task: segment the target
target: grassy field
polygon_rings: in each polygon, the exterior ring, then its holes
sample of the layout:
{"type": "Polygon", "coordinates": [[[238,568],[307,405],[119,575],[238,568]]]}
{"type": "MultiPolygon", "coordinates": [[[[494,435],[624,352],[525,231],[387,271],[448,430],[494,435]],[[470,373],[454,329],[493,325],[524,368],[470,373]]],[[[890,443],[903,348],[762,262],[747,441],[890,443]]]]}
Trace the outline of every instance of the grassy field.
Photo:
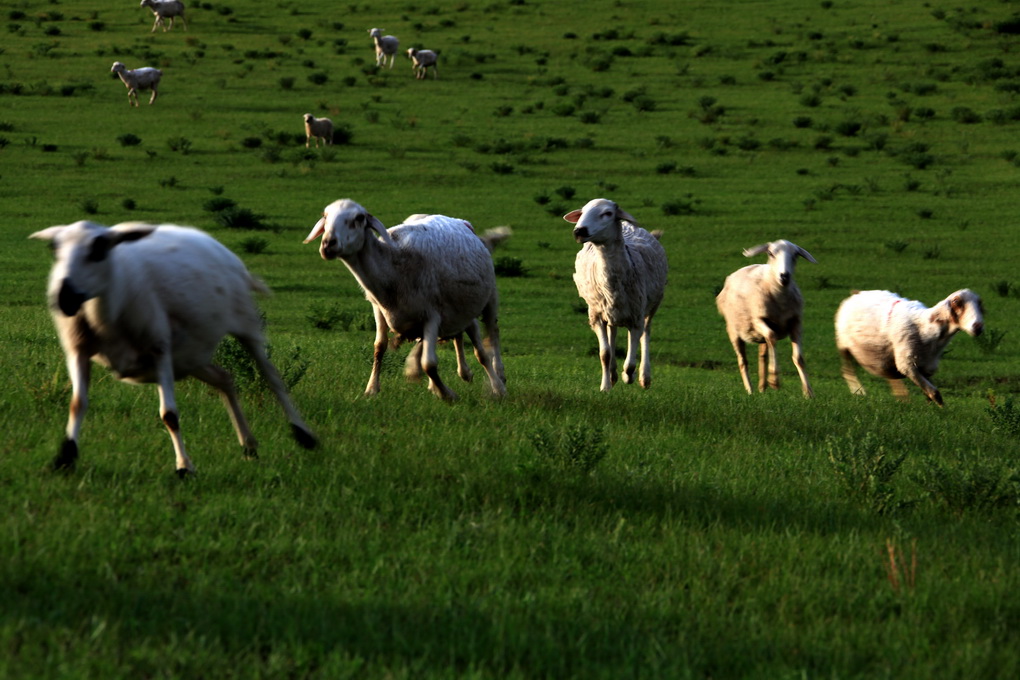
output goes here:
{"type": "Polygon", "coordinates": [[[13,0],[0,13],[0,348],[0,590],[0,676],[7,678],[694,678],[1000,678],[1020,675],[1020,390],[1019,59],[1017,4],[852,0],[661,2],[597,0],[583,4],[534,0],[333,4],[324,2],[188,3],[188,31],[152,32],[149,10],[82,2],[13,0]],[[199,226],[230,246],[275,292],[261,301],[274,360],[293,384],[292,395],[323,443],[313,452],[298,449],[272,396],[246,378],[248,367],[227,352],[262,452],[257,462],[243,459],[219,399],[193,380],[178,384],[183,434],[199,473],[184,484],[177,479],[154,388],[125,386],[97,370],[76,473],[56,476],[47,468],[63,436],[70,387],[43,294],[51,255],[29,233],[78,220],[171,222],[199,226]],[[372,354],[370,308],[347,270],[302,242],[325,205],[342,196],[356,199],[389,226],[411,213],[438,212],[514,231],[497,253],[508,398],[491,401],[480,370],[470,386],[456,381],[452,351],[441,352],[441,371],[462,399],[449,406],[402,379],[403,350],[389,353],[380,396],[363,399],[372,354]],[[577,245],[561,215],[598,196],[612,198],[649,228],[662,229],[672,271],[652,339],[654,383],[647,391],[623,384],[601,395],[596,342],[571,278],[577,245]],[[954,340],[935,379],[947,406],[895,401],[882,381],[867,376],[868,397],[852,397],[839,374],[831,318],[850,289],[885,288],[931,305],[964,286],[984,297],[987,333],[954,340]],[[747,263],[740,250],[778,237],[793,240],[818,258],[796,272],[806,300],[805,352],[816,399],[802,399],[786,342],[779,347],[784,389],[747,397],[713,299],[726,274],[747,263]],[[407,59],[377,70],[368,30],[374,27],[440,53],[439,78],[416,82],[407,59]],[[115,60],[165,70],[158,102],[129,109],[124,86],[108,72],[115,60]],[[332,148],[305,150],[301,118],[328,115],[340,131],[332,148]]]}

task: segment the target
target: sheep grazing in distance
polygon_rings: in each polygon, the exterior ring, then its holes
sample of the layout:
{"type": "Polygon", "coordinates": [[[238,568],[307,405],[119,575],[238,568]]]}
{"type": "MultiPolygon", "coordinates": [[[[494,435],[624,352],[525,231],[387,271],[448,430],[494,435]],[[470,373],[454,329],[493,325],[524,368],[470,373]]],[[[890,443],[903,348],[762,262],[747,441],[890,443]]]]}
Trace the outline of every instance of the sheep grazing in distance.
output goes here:
{"type": "Polygon", "coordinates": [[[665,251],[657,238],[636,224],[636,220],[611,200],[600,198],[589,201],[583,208],[563,215],[565,220],[575,224],[573,234],[576,242],[584,244],[576,256],[574,279],[579,295],[588,303],[590,324],[598,339],[602,370],[601,391],[608,392],[618,379],[615,351],[616,334],[619,327],[628,328],[628,348],[624,368],[624,383],[632,383],[637,365],[637,350],[640,343],[641,354],[639,380],[641,386],[647,389],[652,382],[649,349],[651,321],[662,300],[668,276],[668,264],[665,251]]]}
{"type": "Polygon", "coordinates": [[[108,367],[118,379],[132,383],[157,383],[160,400],[160,416],[174,444],[177,475],[184,477],[195,469],[183,446],[173,382],[191,375],[215,388],[223,398],[246,456],[256,456],[257,443],[241,410],[230,373],[211,362],[215,351],[224,335],[232,333],[251,356],[286,413],[296,440],[307,449],[316,446],[316,440],[293,404],[277,371],[267,357],[260,316],[251,295],[252,291],[267,293],[269,289],[252,277],[238,257],[209,235],[190,227],[125,223],[111,228],[81,220],[71,225],[51,227],[32,234],[30,238],[52,241],[56,258],[49,277],[48,302],[64,350],[73,389],[65,440],[53,464],[56,469],[73,469],[78,456],[78,437],[87,407],[91,360],[108,367]]]}
{"type": "Polygon", "coordinates": [[[385,65],[387,55],[390,59],[390,68],[392,68],[399,45],[399,41],[396,37],[382,34],[383,29],[373,28],[368,31],[373,39],[376,53],[376,65],[381,66],[385,65]]]}
{"type": "Polygon", "coordinates": [[[735,350],[743,383],[749,395],[752,391],[745,349],[746,343],[759,343],[759,391],[764,392],[767,385],[777,390],[779,386],[779,371],[775,348],[777,341],[789,337],[793,345],[793,360],[800,377],[805,398],[814,395],[806,374],[801,342],[803,298],[793,276],[797,256],[816,264],[814,257],[804,249],[786,240],[779,240],[743,250],[747,258],[767,251],[769,263],[748,265],[729,275],[716,299],[718,311],[725,319],[728,336],[735,350]]]}
{"type": "Polygon", "coordinates": [[[304,118],[306,137],[306,148],[309,148],[310,142],[314,137],[316,144],[317,149],[321,138],[325,146],[333,144],[333,122],[328,118],[317,118],[309,113],[305,113],[304,118]]]}
{"type": "Polygon", "coordinates": [[[164,32],[173,28],[175,20],[178,16],[184,25],[186,31],[187,27],[184,15],[185,11],[185,4],[179,0],[141,0],[140,7],[146,7],[150,8],[154,15],[155,19],[151,32],[154,32],[158,26],[162,25],[164,32]],[[164,22],[169,18],[169,26],[164,22]]]}
{"type": "Polygon", "coordinates": [[[367,397],[379,393],[379,378],[390,329],[401,340],[422,341],[420,366],[429,378],[429,390],[443,399],[454,400],[457,396],[439,377],[436,345],[440,339],[451,338],[456,341],[465,332],[473,344],[476,358],[486,372],[493,396],[505,396],[505,378],[501,355],[497,317],[498,300],[493,263],[489,251],[465,220],[438,215],[416,216],[416,221],[386,229],[381,222],[353,200],[343,198],[328,205],[306,239],[307,243],[321,236],[320,255],[325,260],[341,259],[358,281],[372,306],[376,323],[373,367],[365,393],[367,397]],[[487,343],[483,346],[478,324],[479,316],[485,325],[487,343]]]}
{"type": "Polygon", "coordinates": [[[151,67],[144,67],[128,71],[123,63],[117,61],[112,65],[111,72],[117,74],[128,90],[129,106],[139,106],[137,94],[139,90],[151,90],[150,105],[154,102],[158,94],[158,86],[163,74],[161,70],[151,67]]]}
{"type": "Polygon", "coordinates": [[[908,395],[902,380],[905,376],[920,387],[930,401],[942,406],[944,402],[939,391],[929,380],[937,369],[944,349],[955,334],[961,330],[972,336],[980,336],[984,329],[982,304],[978,295],[968,289],[960,289],[929,309],[920,302],[903,298],[889,291],[875,290],[856,292],[841,303],[835,317],[836,343],[841,356],[842,374],[853,394],[866,393],[856,375],[855,366],[859,364],[872,374],[886,379],[897,399],[905,400],[908,395]]]}
{"type": "Polygon", "coordinates": [[[409,48],[406,53],[412,62],[412,68],[416,79],[425,79],[429,68],[432,67],[434,78],[438,78],[438,71],[437,64],[438,56],[433,50],[418,50],[414,48],[409,48]]]}

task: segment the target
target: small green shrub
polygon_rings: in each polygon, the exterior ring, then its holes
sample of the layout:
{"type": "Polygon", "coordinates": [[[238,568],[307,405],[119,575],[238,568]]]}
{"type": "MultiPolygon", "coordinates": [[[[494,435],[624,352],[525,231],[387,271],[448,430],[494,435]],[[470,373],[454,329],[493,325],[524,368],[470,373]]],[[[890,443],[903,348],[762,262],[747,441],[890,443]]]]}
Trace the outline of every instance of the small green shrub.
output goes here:
{"type": "Polygon", "coordinates": [[[903,503],[897,500],[896,491],[892,482],[907,456],[906,454],[891,455],[871,431],[862,436],[851,434],[842,437],[830,436],[826,438],[825,446],[832,469],[841,488],[851,499],[868,507],[879,514],[885,514],[903,507],[903,503]]]}
{"type": "Polygon", "coordinates": [[[178,152],[186,156],[190,151],[193,143],[188,139],[182,136],[179,137],[172,137],[167,139],[167,145],[171,151],[178,152]]]}
{"type": "Polygon", "coordinates": [[[209,212],[218,212],[236,207],[236,200],[221,196],[217,196],[207,200],[203,205],[203,209],[209,212]]]}
{"type": "Polygon", "coordinates": [[[1007,333],[1004,330],[988,328],[986,327],[983,333],[974,338],[975,342],[983,354],[991,355],[995,352],[1007,333]]]}
{"type": "Polygon", "coordinates": [[[260,254],[266,252],[270,242],[264,238],[252,236],[245,239],[240,242],[240,246],[243,251],[248,254],[260,254]]]}
{"type": "Polygon", "coordinates": [[[123,209],[130,211],[136,209],[137,205],[135,200],[131,198],[124,198],[121,204],[123,209]]]}
{"type": "Polygon", "coordinates": [[[509,256],[502,256],[494,259],[494,269],[496,275],[505,278],[522,277],[527,275],[527,271],[521,258],[509,256]]]}
{"type": "Polygon", "coordinates": [[[122,147],[136,146],[142,143],[141,138],[131,133],[126,133],[117,137],[117,141],[121,144],[122,147]]]}
{"type": "Polygon", "coordinates": [[[215,213],[215,220],[218,225],[226,228],[243,229],[264,229],[268,228],[262,221],[262,216],[257,214],[249,209],[232,206],[219,211],[215,213]]]}
{"type": "Polygon", "coordinates": [[[543,463],[557,470],[579,472],[586,475],[591,474],[608,453],[608,448],[602,428],[579,423],[556,435],[544,430],[538,430],[532,433],[530,440],[532,445],[543,463]]]}
{"type": "Polygon", "coordinates": [[[956,514],[961,515],[968,511],[985,512],[998,508],[1015,507],[1020,499],[1020,475],[1015,468],[984,460],[981,456],[957,453],[955,462],[947,463],[941,458],[928,457],[923,460],[919,471],[912,476],[913,481],[923,489],[928,498],[956,514]]]}
{"type": "Polygon", "coordinates": [[[98,213],[99,209],[99,204],[97,199],[93,198],[84,198],[79,203],[79,208],[85,213],[89,215],[94,215],[98,213]]]}
{"type": "Polygon", "coordinates": [[[322,330],[332,330],[349,331],[354,323],[362,314],[349,310],[341,309],[339,303],[333,302],[313,302],[309,307],[305,317],[314,328],[322,330]]]}

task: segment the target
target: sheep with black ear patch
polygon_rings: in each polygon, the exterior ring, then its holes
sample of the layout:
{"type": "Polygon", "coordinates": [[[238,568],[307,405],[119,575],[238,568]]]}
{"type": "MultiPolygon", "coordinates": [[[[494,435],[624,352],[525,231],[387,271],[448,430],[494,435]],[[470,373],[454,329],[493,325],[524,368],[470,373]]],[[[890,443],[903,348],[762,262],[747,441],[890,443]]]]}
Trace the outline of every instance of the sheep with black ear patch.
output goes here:
{"type": "Polygon", "coordinates": [[[223,398],[246,456],[256,456],[257,443],[241,410],[230,373],[212,363],[214,352],[225,335],[233,334],[252,357],[286,413],[298,444],[310,449],[317,441],[289,398],[284,383],[266,354],[261,320],[251,292],[269,292],[265,285],[252,277],[238,257],[206,233],[189,227],[125,223],[109,228],[84,220],[69,225],[49,227],[29,237],[52,242],[56,258],[49,277],[48,302],[66,357],[72,385],[72,396],[65,440],[53,464],[56,469],[72,469],[78,457],[78,437],[87,406],[92,361],[108,367],[118,379],[133,383],[157,383],[161,418],[174,444],[177,474],[183,477],[195,469],[185,450],[174,393],[174,382],[191,375],[215,388],[223,398]]]}
{"type": "Polygon", "coordinates": [[[779,386],[779,371],[776,355],[776,342],[789,336],[793,346],[793,360],[801,380],[804,397],[813,397],[813,391],[807,377],[801,342],[803,305],[803,297],[793,277],[797,257],[802,257],[815,264],[815,258],[804,249],[787,240],[778,240],[743,250],[743,254],[748,258],[766,251],[769,263],[748,265],[729,275],[716,299],[718,312],[725,318],[727,333],[736,353],[742,380],[748,394],[752,394],[745,348],[747,343],[759,343],[759,391],[764,392],[767,386],[777,390],[779,386]]]}
{"type": "Polygon", "coordinates": [[[369,396],[379,393],[379,379],[390,329],[402,340],[421,341],[421,367],[429,379],[429,389],[444,400],[454,400],[458,396],[439,378],[436,348],[439,339],[457,339],[466,332],[474,347],[475,355],[487,375],[492,395],[503,396],[506,392],[498,329],[498,296],[491,254],[467,221],[440,215],[414,215],[415,221],[388,229],[364,208],[350,199],[342,199],[329,204],[306,238],[305,243],[321,237],[320,254],[324,260],[340,259],[354,275],[372,306],[376,324],[373,367],[364,395],[369,396]],[[483,345],[478,323],[479,316],[486,328],[487,336],[483,345]]]}
{"type": "Polygon", "coordinates": [[[841,356],[842,374],[853,394],[864,394],[865,390],[856,376],[855,366],[859,364],[872,374],[886,379],[897,399],[906,400],[907,392],[902,380],[905,376],[920,387],[930,401],[942,406],[944,402],[939,391],[929,380],[938,367],[943,351],[955,334],[961,330],[972,336],[980,336],[984,329],[982,304],[978,295],[968,289],[960,289],[929,309],[919,301],[905,299],[889,291],[875,290],[856,292],[841,303],[835,316],[836,343],[841,356]]]}
{"type": "Polygon", "coordinates": [[[651,384],[651,367],[649,350],[651,322],[662,300],[668,276],[668,264],[665,251],[657,237],[637,225],[635,219],[611,200],[600,198],[588,202],[583,208],[563,215],[565,220],[575,224],[573,234],[576,242],[584,244],[576,256],[574,279],[579,295],[588,303],[590,324],[598,339],[602,368],[601,391],[608,392],[618,379],[615,351],[616,330],[622,326],[628,330],[628,347],[623,379],[625,383],[632,383],[637,365],[638,345],[641,353],[639,383],[646,390],[651,384]]]}

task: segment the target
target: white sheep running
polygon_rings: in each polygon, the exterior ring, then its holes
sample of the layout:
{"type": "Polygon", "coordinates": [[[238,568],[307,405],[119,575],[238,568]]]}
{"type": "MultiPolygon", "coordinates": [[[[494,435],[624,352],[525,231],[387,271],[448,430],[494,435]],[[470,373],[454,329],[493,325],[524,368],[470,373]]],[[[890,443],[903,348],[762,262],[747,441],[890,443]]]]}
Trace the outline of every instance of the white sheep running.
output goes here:
{"type": "Polygon", "coordinates": [[[667,256],[658,238],[636,224],[636,220],[611,200],[600,198],[589,201],[583,208],[563,215],[565,220],[575,224],[573,234],[576,242],[584,244],[576,256],[574,279],[579,294],[588,304],[589,322],[598,339],[602,370],[601,391],[608,392],[618,379],[615,351],[616,334],[619,327],[628,328],[628,347],[623,379],[625,383],[632,383],[637,365],[637,351],[639,344],[641,352],[639,382],[646,389],[651,385],[651,369],[649,349],[651,321],[662,300],[668,276],[667,256]]]}
{"type": "Polygon", "coordinates": [[[158,26],[162,25],[164,32],[173,28],[175,20],[178,16],[184,25],[186,31],[187,27],[184,15],[185,11],[185,4],[179,0],[141,0],[140,7],[146,7],[150,8],[154,15],[155,19],[151,32],[154,32],[158,26]],[[169,18],[169,27],[164,21],[169,18]]]}
{"type": "Polygon", "coordinates": [[[786,240],[778,240],[743,250],[747,258],[767,251],[768,263],[748,265],[729,275],[716,299],[718,312],[725,318],[727,333],[736,353],[743,384],[749,395],[752,391],[746,355],[746,343],[759,343],[758,390],[764,392],[767,385],[775,389],[779,389],[779,369],[776,356],[776,342],[789,336],[793,346],[793,360],[801,380],[804,397],[813,397],[813,391],[807,378],[801,342],[803,306],[803,297],[793,277],[797,256],[816,264],[814,257],[804,249],[786,240]]]}
{"type": "Polygon", "coordinates": [[[72,385],[72,394],[65,440],[53,464],[56,469],[72,469],[78,456],[78,437],[87,407],[91,360],[108,367],[118,379],[132,383],[157,383],[160,400],[160,416],[174,444],[177,474],[183,477],[195,469],[184,448],[174,393],[174,381],[193,376],[215,388],[222,395],[245,455],[256,456],[257,444],[240,407],[230,373],[212,362],[213,354],[224,335],[233,334],[253,359],[286,413],[298,444],[310,449],[317,441],[289,398],[284,383],[266,354],[260,316],[251,295],[252,291],[269,292],[265,285],[252,277],[238,257],[203,231],[181,226],[125,223],[110,228],[83,220],[70,225],[51,227],[32,234],[30,238],[52,241],[56,258],[48,279],[48,302],[65,354],[72,385]]]}
{"type": "Polygon", "coordinates": [[[902,380],[905,376],[920,387],[930,401],[942,406],[944,402],[939,391],[929,380],[938,367],[944,349],[955,334],[961,330],[972,336],[979,336],[984,328],[982,303],[978,295],[968,289],[960,289],[929,309],[918,301],[903,298],[889,291],[875,290],[856,292],[841,303],[835,317],[836,344],[841,356],[842,374],[853,394],[866,393],[856,375],[855,366],[859,364],[872,374],[886,379],[897,399],[905,400],[908,395],[902,380]]]}
{"type": "Polygon", "coordinates": [[[376,65],[381,66],[385,65],[387,55],[390,59],[390,68],[392,68],[397,53],[399,48],[399,41],[396,37],[389,35],[383,35],[383,29],[373,28],[368,31],[373,39],[376,53],[376,65]]]}
{"type": "Polygon", "coordinates": [[[320,255],[325,260],[341,259],[358,281],[372,306],[376,323],[373,368],[364,394],[373,396],[379,392],[379,376],[391,329],[399,340],[422,341],[421,366],[429,379],[429,389],[442,399],[453,400],[457,396],[439,377],[436,347],[440,339],[453,338],[456,342],[461,333],[466,333],[474,346],[475,356],[487,374],[493,396],[505,396],[505,378],[501,355],[498,325],[498,297],[491,254],[466,221],[441,215],[417,216],[421,220],[387,228],[352,199],[342,199],[329,204],[305,240],[309,242],[321,236],[320,255]],[[483,345],[477,320],[480,316],[485,325],[487,343],[483,345]]]}
{"type": "Polygon", "coordinates": [[[139,90],[151,90],[150,105],[154,102],[158,94],[158,88],[163,72],[153,67],[144,67],[136,69],[128,70],[123,63],[117,61],[112,65],[111,72],[117,74],[128,90],[129,105],[139,106],[137,94],[139,90]]]}
{"type": "Polygon", "coordinates": [[[310,113],[306,113],[303,118],[304,120],[306,136],[306,148],[309,148],[310,142],[314,137],[318,149],[320,138],[326,146],[333,144],[333,122],[328,118],[317,118],[310,113]]]}
{"type": "Polygon", "coordinates": [[[432,67],[434,78],[438,78],[438,71],[437,64],[438,56],[433,50],[418,50],[414,48],[409,48],[406,53],[412,62],[412,68],[416,79],[425,79],[429,68],[432,67]]]}

